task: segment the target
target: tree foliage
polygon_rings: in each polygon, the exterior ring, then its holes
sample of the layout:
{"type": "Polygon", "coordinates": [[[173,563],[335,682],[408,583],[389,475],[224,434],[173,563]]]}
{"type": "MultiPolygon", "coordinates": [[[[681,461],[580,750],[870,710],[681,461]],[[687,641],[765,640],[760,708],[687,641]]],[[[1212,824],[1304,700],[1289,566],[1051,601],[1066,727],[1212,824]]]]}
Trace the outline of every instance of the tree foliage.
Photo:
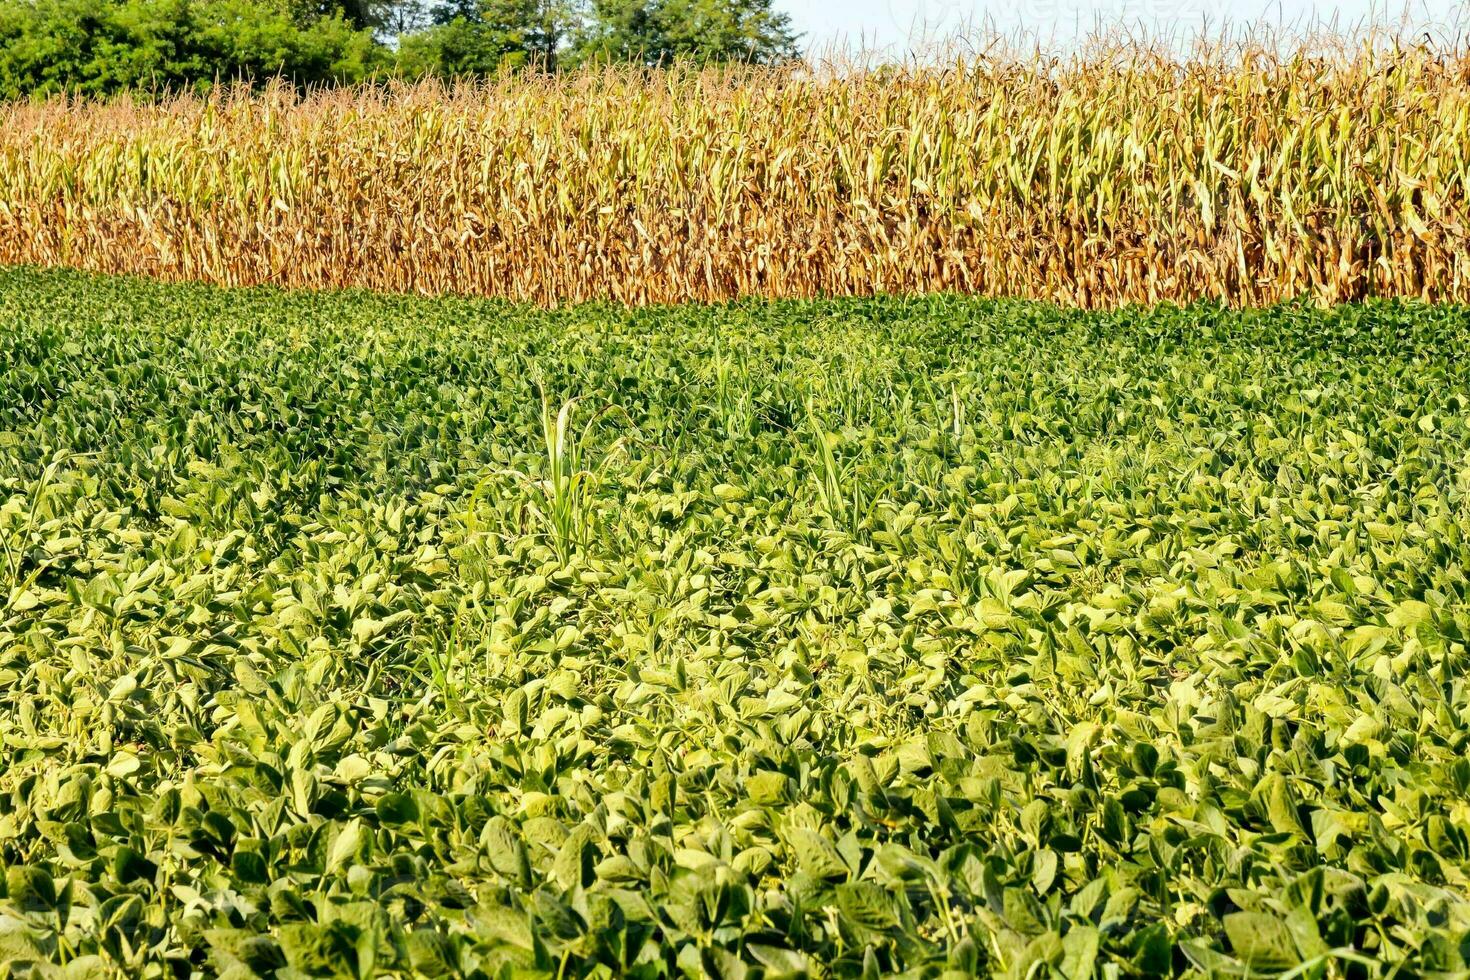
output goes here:
{"type": "Polygon", "coordinates": [[[774,63],[796,56],[796,40],[787,17],[771,9],[772,0],[281,0],[0,0],[0,98],[67,92],[86,94],[205,87],[219,80],[285,77],[304,85],[351,82],[382,75],[464,77],[525,68],[550,70],[592,62],[624,61],[653,66],[681,60],[774,63]]]}
{"type": "Polygon", "coordinates": [[[302,84],[358,81],[370,74],[380,54],[370,32],[354,25],[341,12],[306,11],[266,0],[5,0],[0,3],[0,97],[58,93],[104,94],[120,90],[159,90],[206,86],[220,80],[285,77],[302,84]]]}
{"type": "Polygon", "coordinates": [[[410,78],[431,75],[454,77],[489,74],[499,70],[534,67],[552,71],[558,66],[564,45],[577,26],[578,8],[565,0],[447,0],[431,9],[432,26],[407,34],[399,40],[397,71],[410,78]]]}
{"type": "Polygon", "coordinates": [[[378,29],[388,24],[394,9],[405,6],[401,0],[292,0],[294,12],[299,16],[307,18],[318,16],[338,16],[359,29],[366,28],[378,29]]]}
{"type": "Polygon", "coordinates": [[[796,35],[792,32],[788,17],[773,10],[770,0],[594,0],[577,52],[582,60],[627,61],[659,66],[680,60],[773,63],[796,57],[796,35]]]}

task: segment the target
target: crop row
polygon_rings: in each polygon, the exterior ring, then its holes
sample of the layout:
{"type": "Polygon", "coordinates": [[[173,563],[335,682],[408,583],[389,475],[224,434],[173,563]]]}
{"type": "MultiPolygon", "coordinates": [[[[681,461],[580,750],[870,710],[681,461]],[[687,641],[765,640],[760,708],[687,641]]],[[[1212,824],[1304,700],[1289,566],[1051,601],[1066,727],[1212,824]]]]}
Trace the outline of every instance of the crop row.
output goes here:
{"type": "Polygon", "coordinates": [[[546,313],[488,302],[219,290],[11,269],[0,283],[0,959],[67,966],[76,975],[778,976],[1199,974],[1418,975],[1466,970],[1470,916],[1470,583],[1470,320],[1463,309],[1390,304],[1232,313],[1209,307],[1101,314],[949,298],[546,313]]]}
{"type": "Polygon", "coordinates": [[[1063,63],[992,56],[948,66],[827,73],[806,69],[639,72],[617,69],[471,85],[225,93],[148,102],[57,101],[0,106],[0,260],[240,285],[262,284],[484,295],[545,304],[594,299],[649,303],[942,291],[1043,299],[1091,307],[1204,298],[1250,306],[1307,296],[1334,303],[1370,296],[1470,300],[1470,65],[1462,51],[1344,44],[1323,55],[1226,49],[1181,63],[1125,47],[1063,63]]]}

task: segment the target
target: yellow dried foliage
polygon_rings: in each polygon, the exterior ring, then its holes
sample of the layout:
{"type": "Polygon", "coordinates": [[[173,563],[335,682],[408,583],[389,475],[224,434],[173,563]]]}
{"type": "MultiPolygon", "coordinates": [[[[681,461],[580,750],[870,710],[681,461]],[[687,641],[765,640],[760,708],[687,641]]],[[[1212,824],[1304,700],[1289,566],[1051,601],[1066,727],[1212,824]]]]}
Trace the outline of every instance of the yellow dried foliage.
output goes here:
{"type": "Polygon", "coordinates": [[[1305,295],[1327,303],[1375,295],[1470,301],[1470,56],[1415,48],[1362,47],[1314,57],[1251,51],[1185,62],[1117,51],[1065,62],[985,59],[939,66],[824,73],[804,69],[639,71],[608,69],[555,78],[511,78],[473,85],[415,84],[298,94],[284,87],[137,103],[51,102],[0,107],[0,260],[225,283],[469,293],[547,304],[602,298],[641,303],[943,290],[1098,306],[1207,298],[1254,305],[1305,295]]]}

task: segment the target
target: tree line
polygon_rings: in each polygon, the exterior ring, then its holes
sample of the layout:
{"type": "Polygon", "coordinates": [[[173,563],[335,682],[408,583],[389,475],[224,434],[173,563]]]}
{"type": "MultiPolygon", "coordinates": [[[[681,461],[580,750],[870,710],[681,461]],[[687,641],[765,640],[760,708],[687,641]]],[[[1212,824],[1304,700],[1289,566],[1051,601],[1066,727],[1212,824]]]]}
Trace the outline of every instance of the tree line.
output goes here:
{"type": "Polygon", "coordinates": [[[799,47],[788,17],[772,8],[772,0],[0,0],[0,99],[62,93],[104,95],[124,90],[163,91],[206,88],[227,81],[261,82],[278,76],[301,86],[354,83],[378,78],[483,77],[507,71],[554,71],[607,62],[660,65],[678,61],[776,63],[796,57],[799,47]]]}

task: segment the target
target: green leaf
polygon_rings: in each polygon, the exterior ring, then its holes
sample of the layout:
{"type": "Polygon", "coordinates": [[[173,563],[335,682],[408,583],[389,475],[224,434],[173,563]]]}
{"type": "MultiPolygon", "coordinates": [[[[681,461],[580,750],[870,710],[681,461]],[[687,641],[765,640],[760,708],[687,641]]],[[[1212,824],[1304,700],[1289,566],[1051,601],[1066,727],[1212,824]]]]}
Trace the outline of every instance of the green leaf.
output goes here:
{"type": "Polygon", "coordinates": [[[545,889],[540,889],[533,894],[532,910],[539,927],[545,930],[550,936],[563,940],[575,940],[583,934],[585,927],[580,917],[569,905],[545,889]]]}
{"type": "Polygon", "coordinates": [[[362,857],[362,853],[371,842],[370,837],[360,819],[354,818],[341,827],[334,838],[328,854],[326,869],[328,873],[346,868],[350,864],[356,863],[362,857]]]}
{"type": "Polygon", "coordinates": [[[1284,776],[1274,773],[1264,777],[1256,791],[1264,803],[1268,820],[1275,831],[1305,837],[1306,832],[1300,821],[1295,798],[1284,776]]]}
{"type": "Polygon", "coordinates": [[[772,771],[761,771],[745,779],[746,792],[752,803],[766,805],[782,803],[790,798],[791,780],[783,773],[772,771]]]}
{"type": "Polygon", "coordinates": [[[752,943],[748,947],[751,956],[766,968],[766,975],[772,978],[795,978],[808,976],[810,970],[809,961],[806,955],[798,951],[764,944],[752,943]]]}
{"type": "Polygon", "coordinates": [[[58,893],[53,879],[42,867],[20,865],[10,867],[6,873],[7,894],[10,902],[24,912],[47,912],[55,910],[58,905],[58,893]]]}
{"type": "Polygon", "coordinates": [[[849,869],[832,843],[815,831],[803,829],[792,829],[786,836],[787,847],[802,871],[818,879],[845,878],[849,869]]]}
{"type": "Polygon", "coordinates": [[[1087,980],[1094,975],[1095,964],[1100,944],[1099,932],[1090,925],[1073,925],[1062,938],[1063,956],[1060,971],[1067,980],[1087,980]]]}
{"type": "Polygon", "coordinates": [[[898,917],[894,909],[893,899],[885,889],[872,882],[860,881],[839,885],[836,889],[837,908],[845,920],[869,930],[881,932],[897,927],[898,917]]]}
{"type": "Polygon", "coordinates": [[[420,814],[419,807],[410,793],[388,793],[379,799],[374,809],[380,822],[388,826],[400,826],[418,821],[420,814]]]}
{"type": "Polygon", "coordinates": [[[1227,914],[1224,919],[1224,927],[1236,957],[1254,970],[1285,970],[1297,965],[1301,961],[1290,931],[1283,921],[1270,914],[1246,911],[1227,914]]]}
{"type": "Polygon", "coordinates": [[[238,880],[251,884],[264,884],[269,882],[270,878],[268,864],[259,853],[237,850],[232,858],[231,865],[232,870],[238,880]]]}
{"type": "Polygon", "coordinates": [[[590,887],[596,880],[596,865],[598,853],[595,843],[596,833],[588,824],[581,824],[572,830],[558,851],[551,875],[565,888],[590,887]]]}

